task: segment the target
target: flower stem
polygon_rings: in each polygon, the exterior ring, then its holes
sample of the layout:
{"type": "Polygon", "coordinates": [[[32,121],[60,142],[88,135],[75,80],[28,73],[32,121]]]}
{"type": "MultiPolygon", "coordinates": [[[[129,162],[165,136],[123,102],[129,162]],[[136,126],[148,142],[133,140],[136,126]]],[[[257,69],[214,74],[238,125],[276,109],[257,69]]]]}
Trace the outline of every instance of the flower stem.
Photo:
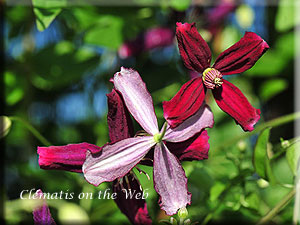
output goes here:
{"type": "Polygon", "coordinates": [[[9,117],[9,119],[13,121],[17,121],[24,125],[42,144],[46,146],[48,146],[53,145],[41,134],[40,133],[40,132],[29,123],[23,119],[19,117],[13,116],[9,117]]]}
{"type": "Polygon", "coordinates": [[[234,137],[235,138],[230,139],[227,141],[222,143],[214,148],[215,151],[217,151],[225,148],[230,146],[238,141],[251,136],[258,133],[267,127],[275,127],[280,126],[284,124],[288,123],[300,118],[300,112],[294,112],[296,113],[289,114],[269,121],[261,124],[257,126],[256,127],[252,132],[243,133],[242,135],[234,137]]]}
{"type": "Polygon", "coordinates": [[[295,194],[296,190],[294,189],[292,189],[277,205],[268,212],[265,216],[261,218],[257,224],[257,225],[261,225],[266,223],[272,219],[273,219],[276,214],[280,212],[280,210],[290,202],[290,200],[292,200],[295,194]]]}

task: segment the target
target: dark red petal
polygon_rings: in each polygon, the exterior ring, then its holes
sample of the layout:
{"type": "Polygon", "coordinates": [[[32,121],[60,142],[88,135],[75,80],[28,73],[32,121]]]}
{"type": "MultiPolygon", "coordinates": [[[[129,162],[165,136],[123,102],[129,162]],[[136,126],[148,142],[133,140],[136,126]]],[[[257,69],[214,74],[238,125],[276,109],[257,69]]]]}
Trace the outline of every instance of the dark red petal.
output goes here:
{"type": "Polygon", "coordinates": [[[82,143],[78,144],[71,144],[64,146],[38,147],[37,152],[39,156],[39,165],[42,169],[46,169],[50,170],[52,169],[63,170],[81,173],[82,171],[82,166],[86,158],[86,151],[89,150],[94,154],[100,152],[102,148],[98,147],[98,146],[87,143],[82,143]]]}
{"type": "Polygon", "coordinates": [[[108,124],[109,132],[109,136],[112,142],[116,142],[134,136],[134,132],[132,120],[128,111],[125,105],[122,97],[120,93],[114,89],[113,89],[111,93],[107,94],[108,110],[107,120],[108,124]]]}
{"type": "Polygon", "coordinates": [[[267,43],[258,35],[252,32],[246,32],[244,36],[235,44],[220,54],[212,67],[218,70],[224,75],[228,75],[243,72],[251,68],[262,55],[266,52],[269,47],[267,43]]]}
{"type": "Polygon", "coordinates": [[[201,106],[204,100],[206,91],[202,81],[202,77],[198,77],[191,80],[184,84],[176,95],[169,101],[163,102],[164,117],[172,128],[175,128],[185,120],[197,112],[201,106]]]}
{"type": "Polygon", "coordinates": [[[176,23],[177,27],[176,32],[176,37],[177,37],[180,54],[185,65],[188,69],[196,71],[202,73],[206,68],[210,67],[211,57],[211,52],[207,44],[201,36],[197,30],[194,23],[191,24],[187,23],[182,24],[181,22],[176,23]]]}
{"type": "Polygon", "coordinates": [[[138,180],[134,178],[131,174],[126,175],[128,179],[123,178],[123,182],[121,187],[120,183],[116,180],[113,182],[113,193],[117,193],[115,201],[118,206],[122,212],[126,215],[131,222],[132,223],[136,225],[151,225],[152,223],[151,219],[148,214],[147,205],[145,199],[140,198],[136,198],[134,197],[138,194],[143,197],[143,193],[140,189],[140,184],[138,180]],[[133,198],[128,197],[125,193],[129,194],[129,188],[132,194],[133,192],[134,194],[133,198]],[[121,191],[126,188],[126,191],[121,191]],[[128,186],[127,182],[128,180],[129,184],[128,186]]]}
{"type": "Polygon", "coordinates": [[[221,109],[235,119],[236,122],[242,127],[244,131],[252,131],[254,126],[260,118],[260,110],[255,108],[251,106],[247,99],[239,89],[231,83],[223,79],[223,83],[222,87],[217,88],[213,90],[213,94],[218,105],[221,109]]]}
{"type": "Polygon", "coordinates": [[[208,157],[209,145],[208,141],[209,137],[206,130],[203,130],[203,131],[195,135],[191,138],[186,141],[182,142],[176,143],[167,142],[166,144],[167,146],[174,155],[181,161],[186,160],[186,161],[199,160],[207,159],[208,157]]]}

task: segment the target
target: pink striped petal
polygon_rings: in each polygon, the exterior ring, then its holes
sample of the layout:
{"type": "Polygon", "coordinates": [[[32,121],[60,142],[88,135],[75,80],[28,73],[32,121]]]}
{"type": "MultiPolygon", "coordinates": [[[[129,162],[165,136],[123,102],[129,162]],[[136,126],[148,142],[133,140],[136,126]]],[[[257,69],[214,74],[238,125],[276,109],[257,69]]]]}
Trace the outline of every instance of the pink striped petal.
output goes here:
{"type": "Polygon", "coordinates": [[[186,206],[187,204],[191,204],[191,193],[188,192],[187,185],[187,178],[183,169],[180,164],[179,160],[172,154],[170,152],[163,142],[155,146],[154,155],[154,166],[153,170],[154,176],[154,186],[156,191],[160,196],[160,201],[159,199],[160,207],[165,211],[167,215],[172,215],[176,214],[179,209],[186,206]]]}
{"type": "Polygon", "coordinates": [[[169,125],[166,131],[165,135],[163,139],[164,140],[168,142],[182,142],[192,137],[197,133],[198,133],[203,129],[208,127],[212,128],[214,123],[213,116],[213,115],[208,105],[204,104],[202,104],[202,105],[198,111],[192,116],[186,120],[176,128],[171,128],[169,125]]]}
{"type": "Polygon", "coordinates": [[[44,169],[53,170],[51,169],[63,170],[81,173],[82,171],[82,166],[85,160],[86,156],[86,152],[89,151],[94,154],[100,152],[102,148],[92,144],[86,143],[82,143],[78,144],[71,144],[64,146],[38,147],[37,152],[39,156],[39,164],[40,168],[44,169]]]}
{"type": "Polygon", "coordinates": [[[116,73],[113,80],[116,89],[121,92],[124,99],[126,105],[128,109],[133,116],[146,132],[153,135],[158,133],[158,127],[157,120],[154,109],[153,104],[152,98],[147,89],[145,84],[142,80],[138,72],[131,69],[127,69],[122,67],[120,72],[116,73]]]}
{"type": "Polygon", "coordinates": [[[54,220],[51,215],[49,208],[43,196],[43,193],[40,189],[36,191],[35,197],[36,197],[35,201],[41,201],[41,205],[39,205],[33,210],[33,214],[34,224],[37,225],[56,225],[55,221],[54,220]]]}
{"type": "Polygon", "coordinates": [[[146,136],[144,137],[138,137],[125,139],[113,144],[108,145],[104,146],[102,152],[97,155],[93,155],[89,152],[87,153],[86,160],[83,165],[83,172],[86,180],[93,185],[97,186],[103,182],[112,181],[125,175],[138,163],[155,144],[152,136],[146,136]]]}
{"type": "Polygon", "coordinates": [[[195,135],[191,138],[183,142],[176,143],[168,142],[166,144],[171,153],[175,155],[180,161],[185,161],[200,160],[207,159],[208,157],[208,153],[210,145],[208,144],[209,137],[206,130],[203,130],[203,131],[195,135]]]}
{"type": "Polygon", "coordinates": [[[191,80],[184,84],[176,95],[169,101],[163,102],[164,117],[172,128],[174,128],[181,124],[185,120],[193,115],[198,111],[202,104],[205,98],[206,89],[203,84],[202,78],[198,77],[191,80]]]}
{"type": "Polygon", "coordinates": [[[269,47],[267,43],[258,35],[252,32],[246,32],[244,36],[235,44],[220,54],[212,67],[218,70],[224,75],[228,75],[243,72],[251,68],[262,55],[266,52],[269,47]]]}
{"type": "Polygon", "coordinates": [[[244,131],[251,131],[255,128],[253,127],[260,118],[260,110],[255,108],[251,106],[247,99],[239,89],[231,83],[223,79],[223,83],[222,87],[217,88],[213,90],[213,94],[218,105],[221,109],[235,119],[236,123],[237,123],[242,127],[244,131]]]}
{"type": "Polygon", "coordinates": [[[125,105],[122,97],[120,93],[118,93],[114,88],[111,93],[107,94],[108,109],[107,120],[109,131],[109,135],[110,139],[112,142],[116,142],[134,136],[134,132],[133,125],[130,115],[125,105]]]}
{"type": "Polygon", "coordinates": [[[179,51],[185,66],[190,70],[194,70],[200,73],[202,73],[206,68],[210,67],[211,56],[211,52],[206,42],[201,36],[197,30],[195,23],[190,24],[186,23],[183,24],[178,22],[176,23],[177,27],[176,31],[176,35],[178,42],[179,51]]]}
{"type": "Polygon", "coordinates": [[[142,198],[143,194],[143,191],[141,191],[139,181],[130,173],[126,175],[127,179],[123,178],[122,186],[116,179],[113,183],[113,193],[117,193],[117,197],[116,197],[115,201],[119,208],[128,218],[132,224],[139,225],[151,225],[152,223],[151,219],[148,213],[146,201],[142,198]],[[129,192],[133,193],[133,198],[128,197],[129,192]],[[141,198],[136,198],[139,194],[141,198]]]}

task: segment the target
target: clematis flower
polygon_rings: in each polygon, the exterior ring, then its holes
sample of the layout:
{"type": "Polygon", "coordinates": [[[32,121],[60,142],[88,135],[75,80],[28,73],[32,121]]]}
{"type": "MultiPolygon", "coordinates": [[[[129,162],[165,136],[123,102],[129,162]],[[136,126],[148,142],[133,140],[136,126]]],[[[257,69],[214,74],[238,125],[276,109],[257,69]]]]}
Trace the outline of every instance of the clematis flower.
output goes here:
{"type": "Polygon", "coordinates": [[[172,128],[179,126],[182,122],[194,115],[200,108],[204,100],[207,89],[211,89],[214,97],[219,107],[225,112],[235,119],[236,123],[240,125],[244,131],[252,131],[254,126],[260,118],[260,110],[251,106],[247,99],[238,88],[228,81],[223,79],[223,75],[229,75],[243,72],[251,68],[256,62],[266,51],[269,47],[265,41],[253,32],[246,32],[244,36],[235,44],[220,54],[213,65],[211,67],[211,52],[207,44],[198,32],[194,23],[177,23],[176,35],[178,42],[179,51],[185,66],[190,70],[203,74],[201,77],[194,78],[183,85],[177,94],[169,101],[163,102],[164,116],[172,128]]]}
{"type": "MultiPolygon", "coordinates": [[[[110,143],[104,146],[99,154],[94,154],[88,150],[86,160],[83,165],[83,172],[86,180],[93,185],[97,186],[104,182],[110,182],[125,175],[142,160],[151,149],[154,148],[153,165],[154,186],[156,191],[160,196],[160,206],[169,216],[177,213],[178,209],[182,208],[191,203],[191,193],[188,192],[187,185],[187,179],[178,159],[167,147],[166,143],[181,143],[187,141],[193,137],[190,143],[183,143],[191,147],[191,143],[201,145],[196,135],[200,135],[199,132],[205,128],[213,126],[213,116],[208,106],[203,104],[196,113],[175,129],[165,124],[159,132],[157,121],[154,110],[152,99],[138,72],[131,69],[126,69],[122,67],[120,72],[114,75],[113,82],[116,90],[120,92],[129,111],[135,119],[148,134],[147,136],[140,136],[128,138],[114,143],[110,143]]],[[[188,146],[184,151],[181,151],[183,158],[193,158],[191,154],[192,149],[188,150],[188,146]]],[[[198,155],[199,158],[205,158],[205,156],[198,155]]]]}
{"type": "Polygon", "coordinates": [[[56,225],[55,221],[54,220],[51,215],[49,208],[43,196],[43,192],[39,189],[38,191],[37,189],[36,195],[38,195],[36,200],[34,201],[41,201],[39,205],[33,210],[33,214],[34,224],[37,225],[56,225]]]}
{"type": "MultiPolygon", "coordinates": [[[[82,166],[86,158],[86,152],[89,150],[93,154],[97,154],[101,152],[102,148],[92,144],[84,143],[78,144],[71,144],[63,146],[38,147],[39,160],[39,164],[42,169],[52,169],[63,170],[81,173],[82,171],[82,166]]],[[[139,225],[150,225],[152,222],[147,209],[147,205],[144,199],[138,199],[134,198],[126,199],[126,195],[124,189],[130,189],[134,193],[138,193],[142,195],[142,191],[141,186],[137,178],[130,173],[119,179],[114,180],[112,186],[113,193],[116,193],[117,198],[114,200],[120,209],[128,218],[132,224],[139,225]]],[[[107,118],[109,130],[109,135],[112,142],[116,142],[134,135],[132,120],[120,94],[113,89],[112,92],[107,95],[108,109],[108,113],[107,118]]]]}

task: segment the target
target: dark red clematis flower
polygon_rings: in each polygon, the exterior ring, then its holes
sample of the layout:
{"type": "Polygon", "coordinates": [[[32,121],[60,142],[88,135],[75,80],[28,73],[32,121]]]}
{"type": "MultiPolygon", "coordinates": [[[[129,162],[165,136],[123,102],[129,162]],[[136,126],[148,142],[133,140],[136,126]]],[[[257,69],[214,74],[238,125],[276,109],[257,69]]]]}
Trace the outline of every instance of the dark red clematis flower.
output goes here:
{"type": "Polygon", "coordinates": [[[195,78],[184,84],[177,94],[169,101],[163,102],[164,114],[165,119],[167,120],[171,127],[176,127],[196,112],[203,103],[207,89],[211,89],[214,97],[219,107],[225,112],[235,119],[236,122],[242,127],[244,131],[252,131],[254,126],[260,118],[260,110],[253,107],[239,89],[231,83],[221,78],[224,75],[229,75],[243,72],[251,68],[256,62],[266,51],[269,47],[265,41],[253,32],[246,32],[244,36],[235,44],[220,54],[213,65],[211,67],[211,52],[207,44],[198,32],[194,23],[177,23],[176,35],[178,42],[179,51],[185,66],[190,70],[195,71],[202,74],[202,76],[195,78]]]}

